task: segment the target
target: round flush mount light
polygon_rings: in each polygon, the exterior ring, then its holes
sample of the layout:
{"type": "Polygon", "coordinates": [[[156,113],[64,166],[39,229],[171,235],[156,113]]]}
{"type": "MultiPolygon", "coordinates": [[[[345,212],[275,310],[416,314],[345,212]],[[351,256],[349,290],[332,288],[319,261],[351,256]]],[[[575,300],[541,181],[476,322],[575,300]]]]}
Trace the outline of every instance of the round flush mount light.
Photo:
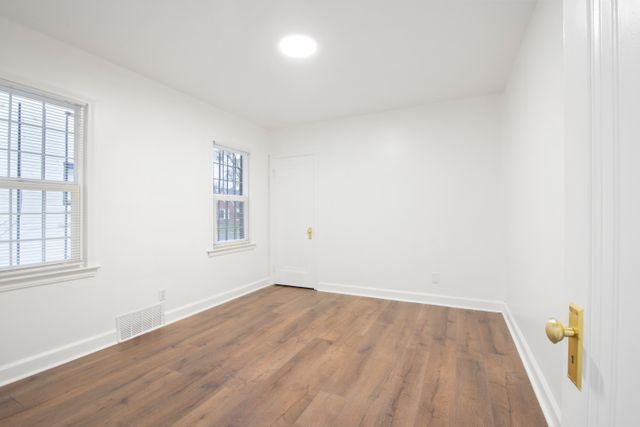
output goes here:
{"type": "Polygon", "coordinates": [[[281,53],[289,57],[296,58],[306,58],[312,56],[317,50],[317,43],[312,37],[300,34],[294,34],[283,37],[280,41],[278,46],[281,53]]]}

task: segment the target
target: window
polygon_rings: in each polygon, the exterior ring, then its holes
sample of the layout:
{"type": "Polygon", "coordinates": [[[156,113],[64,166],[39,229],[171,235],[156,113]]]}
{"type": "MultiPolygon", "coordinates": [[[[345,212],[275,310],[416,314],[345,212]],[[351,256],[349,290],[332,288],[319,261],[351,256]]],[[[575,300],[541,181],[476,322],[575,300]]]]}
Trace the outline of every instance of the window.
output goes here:
{"type": "Polygon", "coordinates": [[[216,145],[214,145],[213,168],[213,197],[215,217],[214,238],[214,247],[244,243],[249,242],[248,228],[248,154],[216,145]]]}
{"type": "Polygon", "coordinates": [[[82,152],[84,137],[85,106],[74,104],[0,81],[0,272],[18,271],[26,268],[80,263],[83,259],[82,236],[82,152]]]}

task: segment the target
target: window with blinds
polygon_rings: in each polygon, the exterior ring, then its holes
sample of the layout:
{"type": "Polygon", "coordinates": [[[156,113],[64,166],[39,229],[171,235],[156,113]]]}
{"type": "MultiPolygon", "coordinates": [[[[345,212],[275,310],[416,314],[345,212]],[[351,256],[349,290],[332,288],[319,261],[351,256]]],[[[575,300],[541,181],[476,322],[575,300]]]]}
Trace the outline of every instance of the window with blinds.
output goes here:
{"type": "Polygon", "coordinates": [[[82,261],[82,194],[81,190],[82,152],[84,137],[85,106],[79,105],[23,88],[0,82],[0,271],[66,263],[77,263],[82,261]]]}
{"type": "Polygon", "coordinates": [[[248,190],[247,186],[248,154],[215,145],[214,149],[213,164],[214,171],[213,178],[213,195],[215,220],[214,235],[214,246],[226,244],[240,243],[248,240],[248,190]]]}

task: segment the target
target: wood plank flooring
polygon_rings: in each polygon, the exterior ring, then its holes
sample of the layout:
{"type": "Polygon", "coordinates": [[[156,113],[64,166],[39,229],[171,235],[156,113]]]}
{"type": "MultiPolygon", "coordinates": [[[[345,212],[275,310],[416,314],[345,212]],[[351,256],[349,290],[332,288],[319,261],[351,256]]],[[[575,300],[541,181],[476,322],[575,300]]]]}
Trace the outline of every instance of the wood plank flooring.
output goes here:
{"type": "Polygon", "coordinates": [[[272,286],[137,338],[4,387],[0,389],[0,426],[103,426],[116,425],[139,426],[379,426],[542,426],[546,423],[501,314],[314,292],[310,290],[272,286]]]}

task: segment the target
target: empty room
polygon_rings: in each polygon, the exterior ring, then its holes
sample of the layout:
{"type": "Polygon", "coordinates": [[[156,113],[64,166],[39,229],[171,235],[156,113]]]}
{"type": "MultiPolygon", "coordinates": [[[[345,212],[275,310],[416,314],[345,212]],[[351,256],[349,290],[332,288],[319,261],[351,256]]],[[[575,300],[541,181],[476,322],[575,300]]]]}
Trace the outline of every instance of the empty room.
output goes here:
{"type": "Polygon", "coordinates": [[[638,426],[640,369],[637,365],[640,286],[640,0],[0,0],[0,426],[517,426],[638,426]]]}

